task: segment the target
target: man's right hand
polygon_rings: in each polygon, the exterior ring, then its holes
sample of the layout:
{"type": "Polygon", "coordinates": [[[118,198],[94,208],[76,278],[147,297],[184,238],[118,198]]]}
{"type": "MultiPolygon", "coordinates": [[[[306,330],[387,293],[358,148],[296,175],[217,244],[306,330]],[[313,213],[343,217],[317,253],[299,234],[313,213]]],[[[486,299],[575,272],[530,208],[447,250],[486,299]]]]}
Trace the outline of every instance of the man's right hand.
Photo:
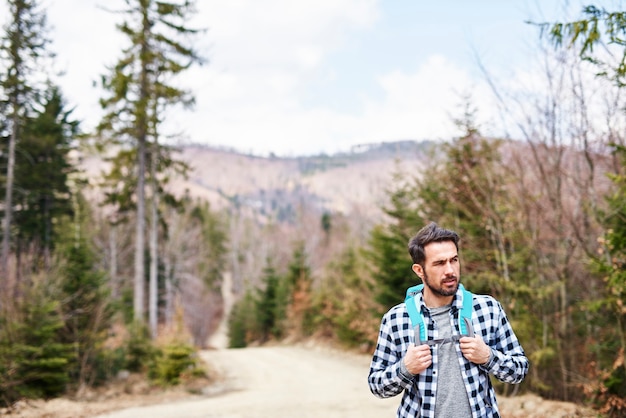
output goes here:
{"type": "Polygon", "coordinates": [[[432,364],[432,356],[430,346],[423,344],[418,346],[410,345],[405,355],[403,360],[406,367],[409,372],[415,375],[422,373],[425,370],[432,364]]]}

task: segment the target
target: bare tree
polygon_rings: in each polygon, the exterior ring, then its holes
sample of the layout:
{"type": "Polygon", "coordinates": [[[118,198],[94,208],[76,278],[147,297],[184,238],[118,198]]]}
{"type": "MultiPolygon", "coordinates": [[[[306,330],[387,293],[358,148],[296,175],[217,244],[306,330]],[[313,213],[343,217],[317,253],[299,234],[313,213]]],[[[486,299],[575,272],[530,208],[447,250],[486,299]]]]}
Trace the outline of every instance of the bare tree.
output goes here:
{"type": "MultiPolygon", "coordinates": [[[[529,283],[537,300],[536,310],[541,319],[542,329],[539,353],[544,353],[540,363],[556,359],[561,382],[554,385],[552,395],[568,401],[575,397],[569,390],[576,383],[575,376],[585,375],[581,367],[590,354],[578,348],[585,345],[583,336],[579,341],[573,341],[580,332],[580,324],[573,320],[573,314],[582,310],[580,301],[591,301],[599,295],[598,280],[586,266],[586,259],[597,250],[597,239],[602,233],[600,222],[603,206],[602,201],[609,185],[605,175],[610,169],[607,151],[608,137],[599,124],[594,124],[597,115],[614,115],[620,99],[612,103],[599,99],[607,94],[613,98],[616,90],[609,84],[593,79],[582,61],[568,53],[554,54],[546,50],[543,59],[543,77],[532,86],[526,86],[526,94],[497,92],[507,117],[522,135],[525,146],[510,149],[504,160],[504,166],[518,182],[511,184],[513,204],[520,209],[515,220],[515,228],[525,242],[524,247],[532,250],[532,263],[529,267],[529,283]]],[[[552,382],[555,376],[551,367],[537,369],[536,373],[543,373],[543,381],[552,382]]]]}

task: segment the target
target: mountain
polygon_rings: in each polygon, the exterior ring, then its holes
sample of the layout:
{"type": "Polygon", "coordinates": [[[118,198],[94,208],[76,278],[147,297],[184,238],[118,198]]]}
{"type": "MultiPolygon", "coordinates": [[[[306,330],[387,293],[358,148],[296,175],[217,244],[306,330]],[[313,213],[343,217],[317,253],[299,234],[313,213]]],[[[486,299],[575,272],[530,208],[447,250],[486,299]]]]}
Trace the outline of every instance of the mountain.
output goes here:
{"type": "MultiPolygon", "coordinates": [[[[348,215],[355,211],[366,217],[378,217],[394,172],[401,171],[405,173],[417,174],[433,142],[400,141],[363,145],[353,148],[350,152],[327,155],[292,157],[259,157],[221,148],[199,145],[186,145],[178,147],[179,154],[174,157],[187,163],[190,169],[187,178],[174,179],[170,185],[171,191],[178,196],[186,194],[207,200],[214,209],[228,209],[237,208],[262,217],[273,217],[281,221],[292,220],[301,206],[322,212],[338,213],[348,215]]],[[[106,167],[100,156],[83,156],[81,166],[93,183],[106,167]]]]}
{"type": "Polygon", "coordinates": [[[205,146],[186,146],[182,148],[180,158],[188,163],[191,169],[188,179],[179,179],[173,184],[174,190],[181,191],[186,190],[192,195],[207,199],[214,208],[243,207],[265,216],[274,215],[279,220],[290,220],[299,205],[306,205],[310,208],[347,215],[355,210],[366,216],[377,216],[384,201],[393,173],[399,170],[409,173],[417,173],[431,146],[431,142],[402,141],[361,146],[347,153],[287,158],[254,156],[205,146]]]}

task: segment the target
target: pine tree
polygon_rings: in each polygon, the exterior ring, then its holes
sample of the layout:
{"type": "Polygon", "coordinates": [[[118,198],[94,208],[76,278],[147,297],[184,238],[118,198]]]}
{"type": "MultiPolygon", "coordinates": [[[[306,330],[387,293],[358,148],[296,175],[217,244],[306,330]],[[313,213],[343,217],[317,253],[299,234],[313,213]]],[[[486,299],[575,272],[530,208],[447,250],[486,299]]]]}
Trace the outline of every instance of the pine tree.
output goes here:
{"type": "MultiPolygon", "coordinates": [[[[605,220],[606,234],[600,241],[602,245],[600,254],[596,261],[596,265],[605,278],[606,285],[605,296],[598,304],[598,308],[610,318],[614,318],[616,326],[605,329],[602,336],[595,344],[603,355],[599,358],[604,377],[603,388],[598,389],[599,397],[603,402],[603,412],[610,412],[609,416],[619,416],[626,411],[626,343],[626,309],[624,305],[626,298],[626,173],[622,172],[610,176],[616,188],[613,193],[608,196],[609,209],[605,220]]],[[[626,146],[615,146],[615,152],[623,167],[626,167],[626,146]]]]}
{"type": "Polygon", "coordinates": [[[285,324],[287,333],[294,337],[298,338],[310,334],[313,328],[311,313],[311,295],[312,279],[310,266],[308,265],[304,242],[300,241],[295,243],[292,255],[292,259],[288,266],[288,270],[282,285],[278,287],[278,294],[276,306],[276,318],[284,318],[287,320],[285,324]],[[281,310],[286,309],[286,316],[281,316],[281,310]],[[287,299],[287,303],[282,302],[285,295],[288,295],[287,299]]]}
{"type": "Polygon", "coordinates": [[[67,369],[71,356],[71,346],[62,342],[60,332],[63,326],[63,320],[60,314],[58,302],[54,300],[54,278],[41,276],[33,280],[33,285],[24,290],[26,297],[16,303],[13,315],[2,317],[2,327],[0,334],[0,403],[9,406],[14,402],[25,397],[34,399],[58,396],[65,391],[69,378],[67,369]]]}
{"type": "Polygon", "coordinates": [[[285,303],[287,302],[278,300],[278,287],[280,279],[269,258],[263,271],[263,288],[259,290],[259,295],[256,300],[257,321],[262,342],[266,341],[271,337],[276,337],[280,335],[277,325],[278,319],[275,315],[277,311],[277,305],[280,303],[285,303]]]}
{"type": "Polygon", "coordinates": [[[62,259],[59,271],[61,310],[64,321],[64,326],[61,332],[62,341],[72,346],[72,361],[69,366],[68,373],[73,382],[81,388],[92,384],[100,377],[107,374],[101,370],[100,361],[104,356],[103,342],[107,337],[111,322],[113,311],[109,301],[109,294],[105,274],[99,270],[94,251],[89,244],[88,235],[91,215],[88,210],[88,202],[77,192],[74,198],[74,220],[65,224],[67,232],[63,245],[58,251],[62,259]]]}
{"type": "Polygon", "coordinates": [[[14,184],[16,148],[21,139],[26,121],[31,114],[31,110],[36,100],[38,90],[35,81],[35,73],[43,67],[37,65],[47,54],[46,47],[49,42],[46,36],[45,29],[46,15],[39,9],[37,0],[8,0],[10,16],[0,46],[0,58],[6,71],[0,75],[0,87],[3,91],[3,101],[1,107],[7,116],[6,125],[8,132],[8,144],[5,145],[3,155],[7,157],[6,166],[5,193],[2,232],[2,247],[0,253],[0,275],[3,281],[0,290],[6,291],[11,237],[14,184]]]}
{"type": "Polygon", "coordinates": [[[414,179],[404,177],[399,171],[394,174],[394,186],[389,192],[389,203],[383,209],[390,219],[389,223],[375,226],[371,232],[369,241],[365,253],[371,264],[372,270],[372,276],[376,284],[375,300],[380,304],[380,311],[375,314],[378,316],[391,307],[404,300],[404,291],[418,280],[411,269],[411,261],[408,251],[408,243],[411,238],[423,224],[423,219],[421,215],[421,208],[418,204],[414,187],[414,179]]]}
{"type": "Polygon", "coordinates": [[[117,27],[130,40],[130,46],[123,51],[123,55],[111,70],[111,75],[102,78],[103,87],[111,94],[101,100],[101,104],[106,113],[98,128],[99,132],[104,133],[122,148],[115,158],[113,172],[121,175],[112,178],[115,183],[130,178],[123,190],[124,194],[114,191],[109,197],[123,206],[128,207],[129,197],[134,196],[136,215],[134,293],[133,305],[135,320],[144,321],[144,304],[145,284],[144,261],[146,223],[145,196],[146,175],[148,166],[149,142],[153,141],[152,153],[157,150],[156,140],[159,136],[166,109],[177,104],[188,106],[193,104],[193,95],[168,83],[194,63],[201,61],[195,51],[183,43],[184,37],[198,32],[184,26],[194,9],[192,1],[160,2],[152,0],[126,0],[127,9],[123,11],[129,18],[117,27]]]}
{"type": "Polygon", "coordinates": [[[43,259],[46,267],[50,267],[50,258],[59,234],[58,229],[64,218],[72,215],[71,194],[68,184],[68,178],[76,169],[69,163],[69,155],[78,132],[78,122],[70,119],[72,111],[66,111],[62,95],[57,87],[51,86],[49,90],[44,92],[44,100],[40,109],[36,109],[36,115],[24,126],[20,147],[23,151],[16,157],[15,183],[18,187],[14,200],[16,204],[14,223],[16,230],[16,245],[18,254],[28,248],[35,248],[37,259],[43,259]]]}

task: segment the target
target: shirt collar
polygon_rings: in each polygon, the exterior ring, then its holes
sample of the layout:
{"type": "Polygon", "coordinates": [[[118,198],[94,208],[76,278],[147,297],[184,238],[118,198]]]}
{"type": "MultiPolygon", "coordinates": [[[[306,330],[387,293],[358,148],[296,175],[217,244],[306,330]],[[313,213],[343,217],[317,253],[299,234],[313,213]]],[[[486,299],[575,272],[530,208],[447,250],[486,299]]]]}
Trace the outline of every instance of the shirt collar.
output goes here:
{"type": "MultiPolygon", "coordinates": [[[[456,312],[462,309],[463,303],[463,293],[459,286],[454,296],[451,304],[451,308],[452,312],[456,312]]],[[[418,303],[418,307],[423,311],[427,311],[428,309],[425,304],[423,296],[424,289],[423,289],[415,296],[418,303]]]]}

